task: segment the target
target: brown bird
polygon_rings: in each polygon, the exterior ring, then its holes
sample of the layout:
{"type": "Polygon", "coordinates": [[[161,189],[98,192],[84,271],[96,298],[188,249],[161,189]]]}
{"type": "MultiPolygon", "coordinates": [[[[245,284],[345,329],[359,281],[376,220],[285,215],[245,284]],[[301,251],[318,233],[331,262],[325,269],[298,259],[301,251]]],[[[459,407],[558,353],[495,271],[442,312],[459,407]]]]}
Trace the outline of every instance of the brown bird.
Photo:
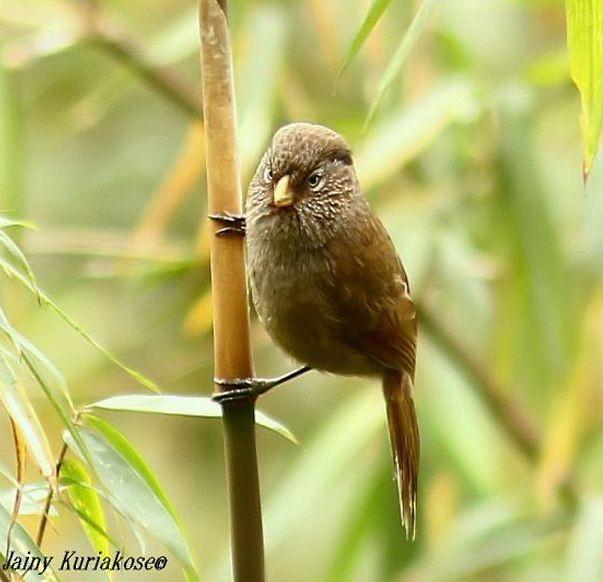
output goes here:
{"type": "Polygon", "coordinates": [[[259,393],[310,368],[341,375],[380,377],[382,381],[402,519],[408,537],[415,537],[417,482],[419,459],[419,433],[412,395],[417,335],[416,310],[410,295],[408,279],[389,235],[361,192],[353,164],[350,147],[339,134],[324,126],[294,122],[280,129],[262,159],[249,188],[246,210],[246,244],[248,269],[253,299],[258,315],[272,339],[305,367],[276,381],[252,382],[259,393]]]}

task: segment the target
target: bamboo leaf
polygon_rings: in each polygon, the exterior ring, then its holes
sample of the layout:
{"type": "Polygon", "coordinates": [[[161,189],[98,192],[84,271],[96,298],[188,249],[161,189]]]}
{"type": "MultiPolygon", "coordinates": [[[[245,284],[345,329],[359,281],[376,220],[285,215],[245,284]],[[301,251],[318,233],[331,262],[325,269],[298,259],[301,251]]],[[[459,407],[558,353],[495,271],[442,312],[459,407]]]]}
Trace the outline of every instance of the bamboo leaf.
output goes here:
{"type": "Polygon", "coordinates": [[[0,476],[2,477],[10,483],[15,487],[16,487],[20,486],[18,482],[8,469],[1,463],[0,464],[0,476]]]}
{"type": "Polygon", "coordinates": [[[384,417],[381,399],[377,391],[364,391],[354,398],[333,417],[326,424],[307,447],[301,451],[302,456],[269,502],[265,520],[267,527],[266,545],[268,552],[277,544],[298,521],[305,510],[303,504],[295,504],[295,499],[316,499],[335,488],[343,469],[354,460],[367,444],[383,427],[384,417]]]}
{"type": "Polygon", "coordinates": [[[88,460],[88,454],[85,444],[80,437],[74,422],[75,411],[62,376],[47,358],[25,338],[10,326],[2,309],[0,307],[0,329],[10,338],[18,353],[19,359],[5,349],[0,347],[0,353],[3,358],[17,362],[22,362],[29,373],[43,392],[56,411],[74,440],[79,446],[88,460]],[[50,371],[52,375],[52,381],[48,381],[44,372],[48,373],[50,371]]]}
{"type": "MultiPolygon", "coordinates": [[[[19,487],[22,493],[22,498],[19,510],[19,515],[28,515],[39,516],[43,513],[49,489],[48,483],[44,482],[24,485],[19,487]]],[[[13,505],[16,488],[5,489],[0,491],[0,504],[10,511],[13,505]]],[[[52,504],[48,515],[55,517],[60,514],[52,504]]]]}
{"type": "Polygon", "coordinates": [[[566,0],[567,36],[571,76],[580,93],[582,108],[580,120],[584,144],[583,163],[584,178],[588,178],[598,147],[599,139],[603,123],[603,0],[566,0]]]}
{"type": "MultiPolygon", "coordinates": [[[[121,433],[107,423],[91,415],[86,415],[86,425],[78,430],[85,443],[95,472],[103,486],[111,503],[119,512],[140,525],[164,544],[183,565],[189,579],[196,579],[197,577],[190,550],[185,539],[182,527],[173,507],[154,474],[141,456],[121,433]]],[[[65,433],[66,441],[76,453],[81,454],[69,434],[65,433]]]]}
{"type": "Polygon", "coordinates": [[[425,26],[430,12],[436,0],[424,0],[405,34],[402,39],[395,53],[387,65],[385,70],[380,80],[376,95],[372,103],[365,124],[365,128],[370,123],[384,95],[399,73],[425,26]]]}
{"type": "Polygon", "coordinates": [[[36,230],[36,227],[31,222],[19,220],[8,218],[4,216],[0,216],[0,229],[4,229],[12,227],[19,227],[28,229],[32,230],[36,230]]]}
{"type": "Polygon", "coordinates": [[[52,479],[54,475],[54,463],[51,451],[43,428],[28,396],[24,389],[20,386],[9,364],[4,356],[0,353],[0,399],[9,414],[18,428],[20,434],[23,438],[32,457],[46,478],[52,479]]]}
{"type": "MultiPolygon", "coordinates": [[[[366,485],[358,491],[358,496],[336,542],[326,579],[330,582],[341,582],[353,579],[354,570],[360,557],[360,552],[370,535],[378,525],[375,521],[374,517],[379,514],[379,505],[383,500],[383,489],[384,473],[380,466],[378,469],[367,472],[370,476],[366,485]]],[[[386,473],[389,482],[390,473],[389,458],[386,473]]]]}
{"type": "Polygon", "coordinates": [[[500,569],[505,565],[516,563],[531,556],[536,552],[541,552],[545,555],[553,555],[549,552],[558,551],[558,529],[565,524],[560,520],[544,520],[526,519],[517,507],[500,502],[490,502],[475,503],[461,515],[457,522],[457,527],[450,536],[452,540],[443,552],[434,552],[416,572],[418,579],[433,580],[464,580],[488,578],[484,573],[500,569]]]}
{"type": "Polygon", "coordinates": [[[362,24],[355,35],[349,47],[337,77],[342,76],[349,66],[384,13],[391,3],[391,0],[373,0],[362,24]]]}
{"type": "Polygon", "coordinates": [[[378,186],[397,172],[402,165],[419,154],[427,147],[447,128],[455,121],[466,118],[477,110],[478,104],[473,86],[463,80],[453,79],[436,88],[426,98],[409,109],[398,111],[375,124],[369,131],[356,156],[359,180],[365,190],[378,186]]]}
{"type": "Polygon", "coordinates": [[[27,276],[17,269],[8,261],[0,256],[0,266],[5,272],[9,276],[15,279],[26,288],[37,296],[41,302],[51,308],[61,319],[95,348],[103,354],[111,361],[139,383],[153,391],[159,392],[158,386],[151,380],[136,370],[128,366],[120,360],[104,347],[87,332],[70,316],[51,300],[49,296],[30,282],[27,276]]]}
{"type": "MultiPolygon", "coordinates": [[[[136,412],[142,412],[195,417],[222,418],[222,407],[210,398],[197,396],[155,395],[134,394],[111,397],[91,404],[89,406],[103,409],[136,412]]],[[[261,426],[277,433],[296,444],[299,444],[294,434],[284,426],[264,413],[256,410],[256,423],[261,426]]]]}
{"type": "Polygon", "coordinates": [[[74,459],[65,459],[61,466],[61,476],[68,479],[67,491],[72,504],[93,549],[105,555],[109,553],[109,541],[106,531],[106,522],[100,498],[94,489],[90,487],[91,480],[84,466],[74,459]]]}
{"type": "Polygon", "coordinates": [[[499,172],[500,180],[498,202],[491,232],[499,234],[501,245],[508,257],[512,278],[502,278],[499,291],[501,313],[514,314],[511,318],[507,317],[497,328],[502,344],[497,349],[504,351],[513,349],[511,361],[516,362],[516,389],[533,390],[537,393],[542,385],[558,386],[560,379],[566,378],[579,338],[578,305],[563,252],[562,240],[552,216],[542,178],[537,169],[529,103],[522,92],[511,91],[502,95],[499,101],[501,158],[499,172]]]}
{"type": "Polygon", "coordinates": [[[597,344],[597,335],[600,331],[600,322],[597,315],[603,307],[603,294],[597,294],[592,300],[584,316],[584,326],[576,342],[578,347],[576,358],[566,380],[560,379],[561,389],[551,396],[551,404],[548,425],[541,447],[540,464],[536,480],[541,504],[545,507],[552,507],[555,500],[555,495],[559,487],[567,478],[580,452],[580,446],[589,430],[588,418],[589,409],[594,398],[591,377],[596,367],[596,362],[600,361],[600,355],[595,348],[597,344]]]}
{"type": "MultiPolygon", "coordinates": [[[[9,528],[12,527],[11,542],[10,549],[23,557],[30,553],[33,557],[43,558],[41,551],[23,527],[18,523],[11,527],[11,515],[0,503],[0,540],[6,540],[9,528]]],[[[23,577],[27,582],[33,582],[42,580],[49,581],[58,582],[58,578],[50,566],[41,577],[36,571],[27,572],[23,577]]],[[[0,544],[0,562],[5,562],[6,556],[6,549],[5,544],[0,544]]]]}
{"type": "Polygon", "coordinates": [[[17,244],[2,230],[0,230],[0,245],[7,251],[9,256],[15,263],[15,268],[20,270],[22,274],[26,277],[33,291],[37,294],[37,287],[34,274],[25,256],[17,244]]]}
{"type": "MultiPolygon", "coordinates": [[[[0,306],[0,329],[9,339],[13,345],[21,361],[23,361],[48,398],[63,415],[71,416],[74,410],[65,380],[62,375],[47,357],[33,344],[12,327],[0,306]],[[46,382],[46,377],[50,378],[50,382],[46,382]]],[[[14,359],[19,362],[8,350],[0,348],[0,354],[5,360],[14,359]]]]}

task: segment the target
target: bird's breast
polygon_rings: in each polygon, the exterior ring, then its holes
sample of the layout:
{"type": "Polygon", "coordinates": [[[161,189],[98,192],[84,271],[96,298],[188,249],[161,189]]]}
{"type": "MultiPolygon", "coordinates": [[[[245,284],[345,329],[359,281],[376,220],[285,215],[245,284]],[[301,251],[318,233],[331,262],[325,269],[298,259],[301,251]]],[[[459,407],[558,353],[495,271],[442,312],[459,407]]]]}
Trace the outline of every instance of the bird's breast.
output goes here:
{"type": "Polygon", "coordinates": [[[374,365],[339,338],[340,323],[337,319],[337,313],[324,291],[335,284],[335,266],[327,248],[321,249],[301,248],[297,241],[291,238],[291,232],[285,233],[254,227],[252,222],[247,229],[247,262],[253,300],[257,313],[272,339],[297,360],[314,368],[338,374],[370,375],[375,372],[374,365]]]}

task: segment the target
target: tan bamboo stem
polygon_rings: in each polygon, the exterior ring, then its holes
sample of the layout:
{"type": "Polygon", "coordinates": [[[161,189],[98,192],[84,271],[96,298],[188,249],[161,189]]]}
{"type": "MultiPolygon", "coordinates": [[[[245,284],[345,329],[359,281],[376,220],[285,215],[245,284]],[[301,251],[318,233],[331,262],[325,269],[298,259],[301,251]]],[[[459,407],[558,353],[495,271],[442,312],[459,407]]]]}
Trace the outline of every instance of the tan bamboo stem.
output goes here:
{"type": "MultiPolygon", "coordinates": [[[[224,1],[200,0],[201,60],[202,64],[203,106],[206,134],[206,158],[208,189],[208,210],[210,214],[225,212],[240,214],[242,209],[240,182],[236,154],[236,131],[231,49],[224,1]]],[[[263,535],[254,423],[254,399],[242,401],[228,402],[223,405],[223,423],[230,513],[233,575],[236,582],[262,582],[264,577],[263,535]]],[[[249,377],[253,374],[249,335],[249,317],[244,260],[243,238],[237,237],[211,237],[210,247],[212,284],[214,307],[214,355],[216,376],[223,378],[238,378],[249,377]]],[[[209,233],[214,234],[218,226],[212,224],[209,233]]]]}

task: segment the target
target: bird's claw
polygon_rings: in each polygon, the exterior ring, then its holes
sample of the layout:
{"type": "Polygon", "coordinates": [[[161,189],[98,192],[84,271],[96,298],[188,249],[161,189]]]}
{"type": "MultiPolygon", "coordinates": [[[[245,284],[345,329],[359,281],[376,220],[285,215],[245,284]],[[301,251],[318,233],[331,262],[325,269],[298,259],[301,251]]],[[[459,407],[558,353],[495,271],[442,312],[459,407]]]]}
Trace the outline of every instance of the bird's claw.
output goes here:
{"type": "Polygon", "coordinates": [[[212,400],[221,403],[225,402],[246,399],[255,398],[269,390],[276,385],[273,380],[264,378],[238,378],[232,379],[214,378],[214,383],[227,389],[223,391],[217,392],[212,395],[212,400]]]}
{"type": "Polygon", "coordinates": [[[234,235],[239,236],[245,236],[246,232],[246,227],[245,216],[231,213],[226,211],[226,212],[217,213],[208,215],[210,219],[218,222],[224,226],[216,231],[215,235],[218,236],[234,235]]]}
{"type": "Polygon", "coordinates": [[[231,401],[249,399],[253,399],[284,383],[305,373],[311,369],[307,366],[303,366],[275,378],[262,378],[252,377],[228,379],[217,377],[214,378],[214,383],[225,388],[223,391],[215,392],[212,396],[213,400],[220,403],[231,401]]]}

